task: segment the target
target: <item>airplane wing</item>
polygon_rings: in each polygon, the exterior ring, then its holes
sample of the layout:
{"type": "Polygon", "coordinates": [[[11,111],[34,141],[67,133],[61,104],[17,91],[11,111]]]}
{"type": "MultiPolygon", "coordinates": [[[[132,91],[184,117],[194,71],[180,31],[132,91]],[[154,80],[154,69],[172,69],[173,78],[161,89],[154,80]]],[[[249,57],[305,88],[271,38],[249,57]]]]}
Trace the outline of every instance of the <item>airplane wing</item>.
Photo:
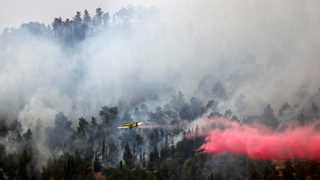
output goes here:
{"type": "Polygon", "coordinates": [[[124,125],[126,124],[120,126],[117,128],[124,129],[130,128],[130,125],[124,125]]]}

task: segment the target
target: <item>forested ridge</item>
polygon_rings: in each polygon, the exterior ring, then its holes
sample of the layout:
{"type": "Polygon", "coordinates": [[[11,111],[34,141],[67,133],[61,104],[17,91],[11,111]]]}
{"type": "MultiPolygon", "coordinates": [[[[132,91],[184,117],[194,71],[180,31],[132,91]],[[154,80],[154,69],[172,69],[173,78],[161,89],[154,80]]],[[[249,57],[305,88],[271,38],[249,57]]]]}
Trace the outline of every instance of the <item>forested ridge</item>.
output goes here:
{"type": "MultiPolygon", "coordinates": [[[[316,99],[320,97],[319,90],[308,103],[300,104],[290,104],[286,102],[276,110],[268,103],[260,114],[241,116],[233,112],[233,108],[225,108],[224,101],[229,98],[228,90],[223,81],[218,81],[213,83],[202,81],[198,87],[206,87],[205,92],[210,94],[210,98],[196,97],[189,97],[185,95],[183,90],[175,90],[166,101],[162,101],[157,93],[144,94],[126,101],[121,101],[114,105],[105,105],[93,116],[86,115],[75,117],[69,117],[62,112],[55,114],[53,126],[42,126],[40,120],[35,129],[23,127],[17,116],[11,121],[5,114],[0,117],[0,179],[66,179],[148,180],[192,180],[247,179],[251,180],[266,179],[320,179],[320,163],[300,160],[283,161],[253,160],[241,155],[225,154],[210,155],[199,151],[199,147],[204,143],[205,139],[195,122],[199,119],[224,117],[236,122],[247,124],[259,122],[272,129],[282,129],[288,125],[288,119],[294,119],[295,126],[301,126],[317,122],[320,115],[319,105],[316,99]],[[150,126],[146,128],[126,129],[117,129],[120,124],[134,121],[141,121],[150,126]],[[39,145],[37,137],[43,136],[45,141],[39,145]],[[161,103],[149,103],[150,98],[153,102],[161,101],[161,103]]],[[[112,14],[104,11],[99,7],[92,16],[86,9],[82,12],[78,11],[73,17],[64,19],[60,17],[55,18],[50,26],[35,22],[27,23],[16,29],[5,29],[0,38],[6,39],[27,32],[42,38],[51,38],[62,47],[71,51],[81,45],[87,39],[106,30],[125,30],[140,23],[147,18],[141,11],[155,16],[157,12],[153,9],[143,9],[128,7],[119,10],[112,14]]]]}

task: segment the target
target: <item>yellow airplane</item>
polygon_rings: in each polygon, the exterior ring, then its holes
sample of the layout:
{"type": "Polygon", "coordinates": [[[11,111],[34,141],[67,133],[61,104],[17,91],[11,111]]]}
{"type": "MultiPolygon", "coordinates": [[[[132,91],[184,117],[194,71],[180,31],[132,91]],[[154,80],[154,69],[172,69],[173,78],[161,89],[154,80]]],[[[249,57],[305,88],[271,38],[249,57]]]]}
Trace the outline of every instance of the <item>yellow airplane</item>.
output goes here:
{"type": "Polygon", "coordinates": [[[119,126],[118,128],[123,129],[127,129],[138,128],[141,124],[142,126],[143,122],[127,122],[129,123],[125,123],[119,126]]]}

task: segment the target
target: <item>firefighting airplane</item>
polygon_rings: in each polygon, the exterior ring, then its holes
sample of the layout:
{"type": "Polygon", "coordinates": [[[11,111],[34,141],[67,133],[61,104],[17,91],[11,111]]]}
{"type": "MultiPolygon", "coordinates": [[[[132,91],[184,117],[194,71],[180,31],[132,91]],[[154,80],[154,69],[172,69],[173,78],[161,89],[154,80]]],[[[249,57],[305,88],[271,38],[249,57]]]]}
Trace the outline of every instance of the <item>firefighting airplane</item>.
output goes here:
{"type": "Polygon", "coordinates": [[[143,124],[143,122],[127,122],[129,123],[125,123],[119,126],[118,128],[123,129],[128,129],[137,128],[143,124]]]}

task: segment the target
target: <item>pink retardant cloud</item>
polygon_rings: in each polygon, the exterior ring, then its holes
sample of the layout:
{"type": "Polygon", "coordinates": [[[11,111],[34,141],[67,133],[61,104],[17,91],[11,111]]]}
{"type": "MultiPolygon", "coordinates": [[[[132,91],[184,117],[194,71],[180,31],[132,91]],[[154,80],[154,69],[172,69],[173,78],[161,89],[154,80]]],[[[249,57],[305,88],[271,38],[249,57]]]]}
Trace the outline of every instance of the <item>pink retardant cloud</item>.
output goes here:
{"type": "Polygon", "coordinates": [[[290,128],[280,131],[272,130],[262,126],[253,126],[232,122],[231,124],[229,120],[222,121],[220,118],[219,123],[225,124],[225,129],[214,129],[209,132],[206,138],[206,142],[200,148],[203,152],[211,154],[230,153],[234,154],[245,155],[253,159],[277,160],[299,159],[320,161],[320,132],[313,127],[315,126],[310,126],[290,128]]]}

